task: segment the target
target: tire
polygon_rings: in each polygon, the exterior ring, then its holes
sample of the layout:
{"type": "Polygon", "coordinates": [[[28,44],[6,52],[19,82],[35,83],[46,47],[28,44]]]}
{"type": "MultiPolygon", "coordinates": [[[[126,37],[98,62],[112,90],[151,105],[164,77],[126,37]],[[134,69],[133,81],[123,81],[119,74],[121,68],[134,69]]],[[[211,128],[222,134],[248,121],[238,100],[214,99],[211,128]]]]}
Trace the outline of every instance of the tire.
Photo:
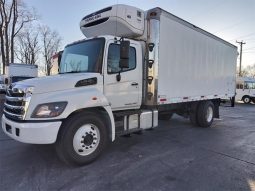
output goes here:
{"type": "Polygon", "coordinates": [[[235,96],[231,98],[230,97],[231,107],[235,107],[235,96]]]}
{"type": "Polygon", "coordinates": [[[173,114],[174,113],[160,113],[158,118],[160,119],[158,120],[170,120],[172,118],[173,114]]]}
{"type": "Polygon", "coordinates": [[[248,96],[244,96],[242,99],[242,100],[245,104],[249,104],[251,102],[251,98],[248,96]]]}
{"type": "Polygon", "coordinates": [[[57,153],[60,159],[64,162],[68,164],[83,165],[90,163],[96,159],[103,151],[107,145],[109,139],[108,132],[103,120],[99,116],[94,113],[90,112],[85,112],[74,115],[66,121],[62,125],[55,145],[57,153]]]}
{"type": "Polygon", "coordinates": [[[210,127],[213,122],[214,116],[214,104],[210,101],[205,101],[201,102],[198,106],[197,113],[197,121],[199,126],[202,127],[207,128],[205,127],[210,127]]]}
{"type": "Polygon", "coordinates": [[[255,98],[252,98],[252,101],[255,105],[255,98]]]}

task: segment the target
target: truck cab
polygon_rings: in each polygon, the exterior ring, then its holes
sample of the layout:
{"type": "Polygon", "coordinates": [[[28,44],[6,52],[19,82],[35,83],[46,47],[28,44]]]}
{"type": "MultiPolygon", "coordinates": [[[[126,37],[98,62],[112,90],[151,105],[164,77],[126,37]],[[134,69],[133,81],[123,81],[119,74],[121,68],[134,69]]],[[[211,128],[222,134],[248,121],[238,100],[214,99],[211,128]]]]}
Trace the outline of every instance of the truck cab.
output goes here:
{"type": "MultiPolygon", "coordinates": [[[[73,120],[77,121],[86,120],[84,128],[75,137],[73,141],[74,147],[78,154],[82,156],[93,151],[98,147],[103,147],[104,143],[91,142],[91,140],[102,138],[101,133],[108,135],[103,140],[115,140],[115,133],[119,132],[115,128],[114,111],[128,111],[140,109],[142,101],[142,91],[143,77],[142,72],[143,62],[142,51],[144,43],[128,39],[123,40],[120,37],[109,36],[101,36],[75,42],[66,46],[62,55],[60,66],[60,71],[58,75],[38,78],[19,82],[11,85],[7,90],[2,126],[5,132],[14,139],[27,143],[48,144],[61,141],[60,134],[64,134],[61,129],[66,129],[62,126],[70,126],[69,122],[73,120]],[[89,116],[88,118],[80,119],[75,118],[81,115],[89,116]],[[86,142],[88,146],[80,145],[81,141],[86,142]],[[123,42],[128,42],[128,46],[122,46],[123,42]],[[95,120],[95,124],[91,123],[95,120]],[[89,134],[86,139],[86,134],[89,134]]],[[[153,123],[144,123],[147,119],[143,118],[143,128],[151,128],[153,123]]],[[[132,125],[138,129],[138,119],[135,119],[137,125],[132,125]]],[[[59,150],[63,150],[63,144],[59,144],[59,150]]],[[[123,117],[119,116],[119,120],[124,121],[123,117]]],[[[125,119],[133,122],[133,118],[125,119]]],[[[80,163],[84,163],[84,159],[81,159],[80,163]]],[[[85,161],[93,160],[90,158],[85,161]]]]}
{"type": "MultiPolygon", "coordinates": [[[[84,73],[84,79],[88,81],[86,78],[86,73],[97,74],[99,75],[99,79],[93,83],[105,82],[102,84],[98,84],[100,92],[104,94],[112,108],[112,110],[135,109],[139,108],[141,104],[142,90],[142,75],[138,75],[142,72],[142,46],[140,42],[134,41],[129,39],[130,43],[128,61],[128,66],[124,68],[120,68],[120,42],[113,36],[104,36],[76,42],[65,47],[61,60],[60,67],[60,74],[62,75],[78,73],[84,73]],[[125,100],[122,99],[124,95],[125,100]],[[117,80],[118,76],[120,80],[117,80]]],[[[78,87],[87,86],[82,81],[75,85],[78,87]]]]}

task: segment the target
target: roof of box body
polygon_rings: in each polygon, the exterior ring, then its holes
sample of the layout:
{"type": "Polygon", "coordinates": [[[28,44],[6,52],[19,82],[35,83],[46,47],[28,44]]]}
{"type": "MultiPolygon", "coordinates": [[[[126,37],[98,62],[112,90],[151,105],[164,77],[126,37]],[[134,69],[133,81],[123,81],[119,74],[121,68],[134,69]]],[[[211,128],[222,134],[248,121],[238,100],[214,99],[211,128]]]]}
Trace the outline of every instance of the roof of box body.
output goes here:
{"type": "Polygon", "coordinates": [[[222,42],[227,45],[237,49],[237,46],[234,45],[221,38],[214,35],[194,25],[189,22],[182,19],[172,14],[167,11],[166,11],[159,7],[157,7],[152,9],[151,9],[147,11],[147,19],[155,18],[156,19],[160,20],[160,15],[163,15],[175,21],[192,29],[201,33],[214,39],[222,42]],[[149,15],[153,12],[156,12],[157,14],[158,15],[154,16],[149,15]]]}

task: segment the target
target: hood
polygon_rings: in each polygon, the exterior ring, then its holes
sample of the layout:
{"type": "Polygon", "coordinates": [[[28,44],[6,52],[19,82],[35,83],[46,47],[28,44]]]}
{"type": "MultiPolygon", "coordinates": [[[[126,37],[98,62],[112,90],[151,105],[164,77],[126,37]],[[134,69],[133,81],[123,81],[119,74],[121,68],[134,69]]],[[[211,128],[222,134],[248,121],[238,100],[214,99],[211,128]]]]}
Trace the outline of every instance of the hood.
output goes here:
{"type": "Polygon", "coordinates": [[[100,81],[101,75],[97,73],[72,73],[68,74],[61,74],[52,76],[48,76],[36,78],[34,78],[22,81],[21,81],[14,84],[28,86],[33,86],[34,88],[33,94],[37,94],[49,92],[65,90],[75,88],[75,86],[78,81],[96,77],[98,82],[100,81]]]}

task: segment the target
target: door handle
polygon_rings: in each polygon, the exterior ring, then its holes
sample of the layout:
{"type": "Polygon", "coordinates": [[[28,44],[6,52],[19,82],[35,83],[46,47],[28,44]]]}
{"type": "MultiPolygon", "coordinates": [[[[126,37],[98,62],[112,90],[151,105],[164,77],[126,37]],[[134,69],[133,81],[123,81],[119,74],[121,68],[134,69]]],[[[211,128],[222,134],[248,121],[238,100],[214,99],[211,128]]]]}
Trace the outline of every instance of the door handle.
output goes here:
{"type": "Polygon", "coordinates": [[[137,86],[139,84],[137,82],[133,82],[132,84],[131,82],[131,86],[137,86]]]}

